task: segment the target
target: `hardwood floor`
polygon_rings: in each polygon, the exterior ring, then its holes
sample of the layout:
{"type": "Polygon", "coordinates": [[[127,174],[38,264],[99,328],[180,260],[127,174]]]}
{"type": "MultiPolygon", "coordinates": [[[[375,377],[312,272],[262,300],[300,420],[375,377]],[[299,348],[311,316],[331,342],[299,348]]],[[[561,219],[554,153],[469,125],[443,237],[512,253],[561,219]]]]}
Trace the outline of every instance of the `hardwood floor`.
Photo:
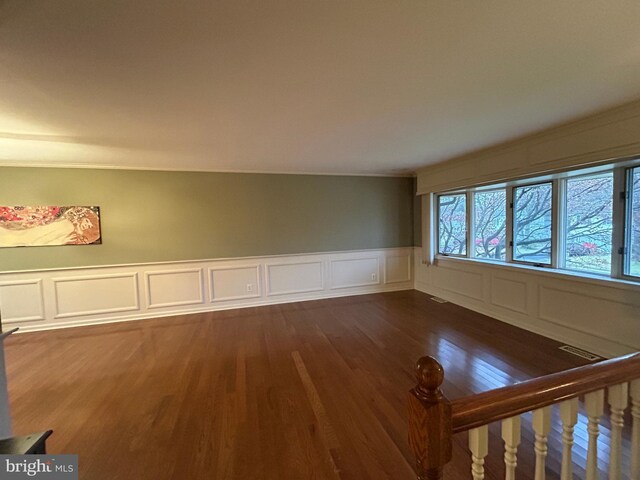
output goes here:
{"type": "MultiPolygon", "coordinates": [[[[450,398],[481,391],[583,364],[582,359],[558,350],[558,343],[451,304],[437,304],[418,291],[405,291],[113,324],[15,335],[7,340],[7,362],[15,433],[22,434],[51,428],[55,431],[48,444],[50,453],[79,453],[81,479],[101,480],[134,479],[414,479],[413,460],[407,444],[407,391],[414,386],[413,369],[416,359],[425,353],[439,358],[446,371],[444,391],[450,398]]],[[[455,437],[454,462],[447,470],[447,478],[470,478],[465,435],[455,437]]],[[[503,471],[499,432],[493,428],[490,459],[487,463],[488,478],[499,478],[503,471]]],[[[532,477],[523,467],[531,467],[531,431],[525,429],[518,478],[532,477]]],[[[552,453],[548,465],[559,472],[559,458],[552,453]]],[[[576,450],[585,448],[578,438],[576,450]]],[[[548,478],[558,478],[550,469],[548,478]]]]}

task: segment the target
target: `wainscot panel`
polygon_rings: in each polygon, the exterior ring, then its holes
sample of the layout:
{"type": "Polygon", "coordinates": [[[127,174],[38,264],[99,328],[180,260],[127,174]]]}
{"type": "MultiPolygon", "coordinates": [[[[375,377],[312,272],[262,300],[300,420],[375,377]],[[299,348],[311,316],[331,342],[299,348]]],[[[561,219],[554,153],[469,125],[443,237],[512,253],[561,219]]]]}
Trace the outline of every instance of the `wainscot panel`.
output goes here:
{"type": "Polygon", "coordinates": [[[508,309],[520,313],[527,314],[527,283],[524,281],[507,278],[495,274],[491,276],[491,303],[496,306],[508,309]]]}
{"type": "Polygon", "coordinates": [[[432,273],[433,277],[433,281],[440,289],[462,296],[481,301],[483,300],[483,287],[485,279],[482,273],[461,269],[451,265],[443,265],[432,273]]]}
{"type": "Polygon", "coordinates": [[[331,289],[337,289],[373,285],[380,283],[380,265],[378,256],[373,257],[359,258],[350,258],[330,261],[331,271],[331,289]]]}
{"type": "Polygon", "coordinates": [[[277,295],[296,294],[320,291],[324,289],[324,280],[323,263],[320,261],[309,261],[305,262],[299,262],[268,264],[266,268],[267,295],[277,295]]]}
{"type": "Polygon", "coordinates": [[[66,318],[84,315],[102,314],[139,310],[138,273],[95,274],[86,276],[71,276],[63,278],[52,278],[54,289],[55,318],[66,318]]]}
{"type": "Polygon", "coordinates": [[[5,324],[38,321],[45,321],[42,285],[42,280],[38,278],[37,279],[8,281],[0,282],[0,303],[2,319],[5,324]]]}
{"type": "Polygon", "coordinates": [[[160,308],[199,304],[203,303],[203,268],[192,268],[194,269],[171,270],[153,271],[145,272],[145,276],[147,299],[147,308],[160,308]]]}
{"type": "Polygon", "coordinates": [[[219,302],[260,297],[261,296],[260,265],[251,265],[253,266],[235,267],[218,267],[209,269],[210,277],[210,302],[219,302]]]}
{"type": "Polygon", "coordinates": [[[408,255],[390,256],[385,257],[385,275],[384,279],[385,283],[399,283],[409,281],[411,280],[412,265],[412,255],[406,254],[408,255]]]}

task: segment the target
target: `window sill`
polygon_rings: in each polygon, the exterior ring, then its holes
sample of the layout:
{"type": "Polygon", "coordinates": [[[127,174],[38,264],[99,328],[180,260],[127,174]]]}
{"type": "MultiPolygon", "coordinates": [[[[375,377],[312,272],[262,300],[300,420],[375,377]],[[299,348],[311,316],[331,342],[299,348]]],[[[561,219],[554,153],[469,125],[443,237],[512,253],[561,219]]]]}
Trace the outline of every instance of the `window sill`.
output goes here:
{"type": "Polygon", "coordinates": [[[630,280],[606,277],[582,272],[576,272],[567,270],[555,269],[548,267],[537,267],[537,266],[471,258],[450,256],[436,255],[434,264],[461,264],[473,265],[473,267],[486,267],[526,273],[533,273],[539,276],[572,281],[607,287],[617,288],[634,291],[640,293],[640,283],[630,280]]]}

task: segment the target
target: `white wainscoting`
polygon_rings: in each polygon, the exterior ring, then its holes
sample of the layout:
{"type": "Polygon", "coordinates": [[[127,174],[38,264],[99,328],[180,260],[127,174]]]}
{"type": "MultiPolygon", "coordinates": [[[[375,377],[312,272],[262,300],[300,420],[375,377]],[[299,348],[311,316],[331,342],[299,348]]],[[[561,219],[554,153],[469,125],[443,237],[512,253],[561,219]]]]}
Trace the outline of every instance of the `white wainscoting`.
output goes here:
{"type": "Polygon", "coordinates": [[[412,268],[413,256],[401,255],[396,256],[392,255],[388,255],[385,259],[385,270],[384,282],[388,284],[391,283],[401,283],[411,281],[412,277],[412,268]]]}
{"type": "Polygon", "coordinates": [[[517,326],[607,357],[612,357],[640,350],[640,286],[626,282],[613,282],[532,268],[524,268],[451,258],[438,259],[437,264],[428,266],[421,263],[421,247],[414,250],[415,288],[426,293],[438,296],[457,304],[517,326]]]}
{"type": "Polygon", "coordinates": [[[147,308],[158,308],[200,304],[204,303],[203,290],[203,268],[192,268],[192,269],[149,271],[145,272],[145,281],[147,304],[147,308]]]}
{"type": "Polygon", "coordinates": [[[323,263],[320,259],[316,261],[291,261],[284,263],[267,263],[266,268],[267,276],[266,274],[267,296],[300,294],[312,292],[316,292],[324,290],[325,277],[323,263]]]}
{"type": "Polygon", "coordinates": [[[210,302],[220,302],[261,297],[261,265],[252,265],[244,267],[225,267],[209,268],[210,294],[210,302]]]}
{"type": "Polygon", "coordinates": [[[368,256],[360,258],[351,258],[335,259],[330,262],[331,270],[331,289],[340,289],[365,286],[376,285],[380,283],[380,264],[379,257],[375,256],[368,256]]]}
{"type": "Polygon", "coordinates": [[[4,322],[19,323],[26,322],[41,321],[45,321],[44,306],[44,298],[41,278],[25,280],[0,281],[0,305],[3,306],[4,322]]]}
{"type": "Polygon", "coordinates": [[[29,331],[113,322],[289,302],[413,288],[412,269],[413,247],[371,250],[194,261],[89,267],[0,273],[0,309],[5,327],[20,326],[22,331],[29,331]]]}
{"type": "Polygon", "coordinates": [[[138,282],[138,275],[135,271],[125,273],[112,273],[104,274],[96,273],[91,275],[69,276],[62,278],[50,278],[54,288],[53,300],[55,312],[54,318],[69,318],[88,315],[107,314],[137,310],[140,308],[138,282]]]}

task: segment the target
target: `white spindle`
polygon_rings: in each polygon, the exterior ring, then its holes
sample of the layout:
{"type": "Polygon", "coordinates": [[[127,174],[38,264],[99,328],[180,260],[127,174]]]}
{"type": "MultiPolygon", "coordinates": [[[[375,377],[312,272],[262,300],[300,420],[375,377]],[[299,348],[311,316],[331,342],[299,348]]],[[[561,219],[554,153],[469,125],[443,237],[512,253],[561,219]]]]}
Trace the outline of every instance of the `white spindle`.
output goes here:
{"type": "Polygon", "coordinates": [[[472,454],[472,474],[474,480],[484,480],[484,459],[488,453],[488,426],[485,425],[469,431],[469,448],[472,454]]]}
{"type": "Polygon", "coordinates": [[[622,428],[624,424],[623,416],[624,410],[628,404],[628,383],[622,383],[608,388],[608,398],[611,414],[610,423],[611,421],[611,444],[609,468],[609,480],[619,480],[621,477],[622,451],[622,428]]]}
{"type": "Polygon", "coordinates": [[[533,416],[532,423],[535,434],[535,451],[536,455],[535,480],[545,480],[545,467],[547,452],[547,437],[551,429],[551,406],[533,411],[533,416]]]}
{"type": "Polygon", "coordinates": [[[505,461],[505,480],[515,480],[515,471],[517,464],[517,449],[521,440],[521,421],[519,416],[515,416],[502,421],[502,438],[505,444],[504,463],[505,461]]]}
{"type": "Polygon", "coordinates": [[[578,398],[574,398],[560,403],[560,415],[562,422],[563,431],[562,435],[563,451],[561,471],[561,480],[572,480],[573,476],[572,461],[572,449],[574,442],[574,436],[573,434],[575,425],[577,422],[577,417],[579,405],[578,398]]]}
{"type": "Polygon", "coordinates": [[[588,419],[588,427],[589,439],[587,459],[587,463],[586,480],[598,480],[598,455],[597,442],[599,434],[599,423],[604,410],[604,389],[586,394],[584,398],[585,402],[585,408],[588,419]]]}
{"type": "Polygon", "coordinates": [[[633,427],[632,428],[632,436],[631,457],[632,461],[631,468],[631,480],[640,480],[640,379],[632,382],[630,387],[632,408],[631,409],[633,427]]]}

